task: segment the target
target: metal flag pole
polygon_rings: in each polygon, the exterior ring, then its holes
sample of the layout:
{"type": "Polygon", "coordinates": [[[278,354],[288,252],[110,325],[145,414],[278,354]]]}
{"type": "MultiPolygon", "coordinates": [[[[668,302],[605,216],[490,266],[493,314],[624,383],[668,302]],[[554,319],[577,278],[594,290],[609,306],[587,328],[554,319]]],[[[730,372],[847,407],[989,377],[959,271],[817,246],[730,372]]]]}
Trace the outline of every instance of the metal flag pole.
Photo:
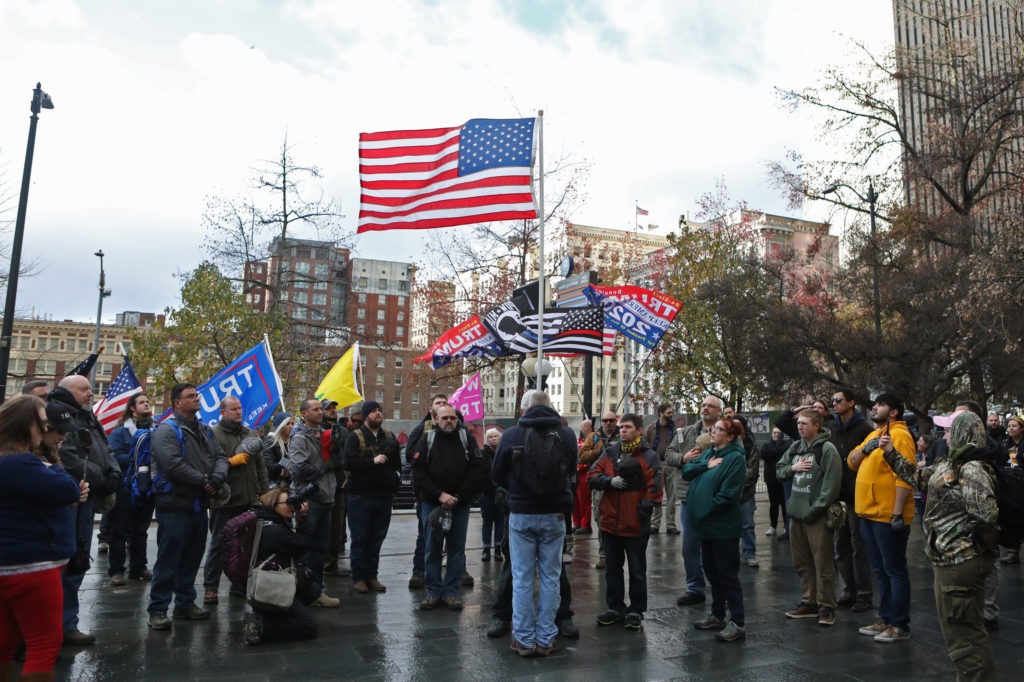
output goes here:
{"type": "Polygon", "coordinates": [[[538,257],[539,265],[538,269],[539,289],[538,299],[537,360],[536,366],[537,376],[537,386],[539,390],[544,390],[543,359],[543,338],[546,291],[544,250],[545,219],[544,206],[544,166],[543,143],[543,110],[538,110],[537,122],[538,134],[538,158],[539,166],[538,186],[539,190],[538,203],[538,217],[539,221],[538,240],[538,257]]]}

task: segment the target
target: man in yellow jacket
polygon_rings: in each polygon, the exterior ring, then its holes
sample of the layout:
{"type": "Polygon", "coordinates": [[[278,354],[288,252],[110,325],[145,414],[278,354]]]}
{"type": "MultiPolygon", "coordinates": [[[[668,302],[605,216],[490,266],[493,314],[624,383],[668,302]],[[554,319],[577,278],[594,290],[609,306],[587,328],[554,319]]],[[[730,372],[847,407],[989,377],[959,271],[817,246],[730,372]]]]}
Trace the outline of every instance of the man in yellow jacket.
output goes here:
{"type": "Polygon", "coordinates": [[[873,637],[876,642],[889,643],[909,640],[910,584],[906,558],[907,545],[914,514],[912,489],[895,475],[882,455],[895,450],[908,461],[915,462],[915,441],[903,419],[904,403],[893,394],[884,393],[877,396],[871,410],[871,418],[876,427],[859,446],[851,451],[847,461],[848,466],[857,473],[855,493],[855,512],[860,519],[862,536],[877,584],[880,600],[878,622],[859,629],[861,634],[873,637]]]}

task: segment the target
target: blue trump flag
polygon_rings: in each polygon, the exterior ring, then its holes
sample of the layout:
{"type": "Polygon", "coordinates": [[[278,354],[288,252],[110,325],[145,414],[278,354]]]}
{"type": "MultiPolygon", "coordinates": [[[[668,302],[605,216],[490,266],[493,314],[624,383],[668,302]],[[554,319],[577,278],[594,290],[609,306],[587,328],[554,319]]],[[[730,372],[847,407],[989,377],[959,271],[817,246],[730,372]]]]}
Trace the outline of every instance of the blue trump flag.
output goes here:
{"type": "MultiPolygon", "coordinates": [[[[211,426],[220,420],[220,401],[229,396],[237,397],[241,401],[244,425],[252,429],[258,428],[269,419],[280,402],[284,390],[274,364],[268,342],[264,341],[241,355],[208,381],[197,387],[200,399],[200,410],[196,417],[202,422],[211,426]]],[[[162,414],[158,421],[162,421],[172,413],[173,408],[162,414]]]]}

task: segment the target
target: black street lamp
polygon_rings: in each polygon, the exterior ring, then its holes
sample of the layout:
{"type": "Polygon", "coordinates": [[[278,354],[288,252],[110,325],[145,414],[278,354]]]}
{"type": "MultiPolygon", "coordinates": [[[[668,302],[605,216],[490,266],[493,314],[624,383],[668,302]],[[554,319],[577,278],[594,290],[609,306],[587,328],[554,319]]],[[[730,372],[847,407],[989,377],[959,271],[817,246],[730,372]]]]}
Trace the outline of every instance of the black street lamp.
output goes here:
{"type": "MultiPolygon", "coordinates": [[[[94,347],[94,351],[99,357],[100,349],[100,339],[101,321],[103,302],[103,298],[111,296],[111,290],[105,288],[105,273],[103,263],[104,254],[102,250],[99,250],[93,254],[100,258],[99,290],[98,309],[97,314],[94,347]]],[[[96,392],[96,384],[95,380],[96,368],[96,363],[94,363],[90,371],[90,383],[94,392],[96,392]]]]}
{"type": "Polygon", "coordinates": [[[19,204],[10,257],[10,270],[7,285],[6,299],[2,329],[0,333],[0,405],[6,398],[6,392],[14,318],[15,314],[18,279],[30,181],[38,116],[42,109],[53,109],[54,105],[49,95],[41,90],[41,83],[37,83],[31,103],[31,117],[19,204]]]}
{"type": "Polygon", "coordinates": [[[872,264],[872,298],[874,322],[876,339],[881,339],[881,321],[879,276],[876,219],[876,204],[879,197],[873,186],[873,182],[869,177],[869,185],[867,195],[861,195],[856,189],[845,183],[836,183],[823,190],[822,195],[837,193],[841,187],[845,187],[855,194],[861,201],[869,204],[871,246],[873,251],[872,264]]]}

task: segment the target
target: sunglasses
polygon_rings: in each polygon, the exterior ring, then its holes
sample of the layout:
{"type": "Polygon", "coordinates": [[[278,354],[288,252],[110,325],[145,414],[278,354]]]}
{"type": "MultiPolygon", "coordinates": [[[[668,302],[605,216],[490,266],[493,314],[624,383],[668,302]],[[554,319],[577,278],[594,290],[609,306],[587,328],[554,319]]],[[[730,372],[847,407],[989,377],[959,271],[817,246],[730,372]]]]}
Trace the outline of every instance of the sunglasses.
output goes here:
{"type": "Polygon", "coordinates": [[[837,404],[845,401],[845,399],[841,398],[834,398],[829,401],[833,404],[837,404]]]}
{"type": "Polygon", "coordinates": [[[614,419],[601,419],[602,423],[614,423],[617,421],[614,419]]]}
{"type": "Polygon", "coordinates": [[[457,416],[443,416],[438,419],[441,421],[455,421],[458,419],[457,416]]]}

